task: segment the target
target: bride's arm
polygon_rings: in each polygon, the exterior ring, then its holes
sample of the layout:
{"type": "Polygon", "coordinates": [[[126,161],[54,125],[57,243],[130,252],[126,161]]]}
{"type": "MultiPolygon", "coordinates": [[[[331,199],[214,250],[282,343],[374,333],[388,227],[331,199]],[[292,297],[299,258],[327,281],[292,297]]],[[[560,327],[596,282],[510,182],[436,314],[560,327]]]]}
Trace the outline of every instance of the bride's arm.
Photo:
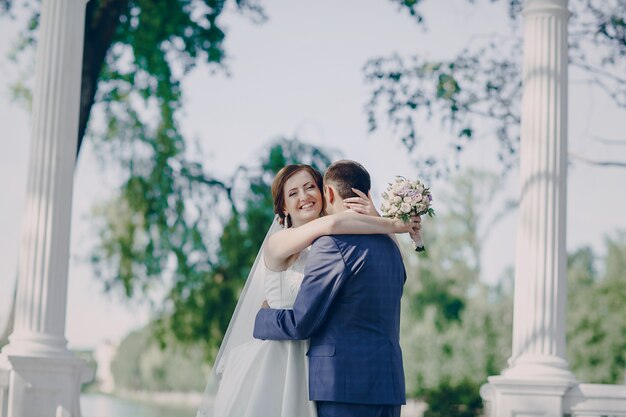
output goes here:
{"type": "Polygon", "coordinates": [[[289,257],[303,250],[319,237],[324,235],[341,234],[382,234],[405,233],[411,230],[411,224],[398,219],[393,219],[364,215],[349,211],[342,213],[326,216],[312,221],[296,228],[283,229],[269,237],[264,252],[265,261],[268,268],[277,271],[286,269],[289,257]]]}

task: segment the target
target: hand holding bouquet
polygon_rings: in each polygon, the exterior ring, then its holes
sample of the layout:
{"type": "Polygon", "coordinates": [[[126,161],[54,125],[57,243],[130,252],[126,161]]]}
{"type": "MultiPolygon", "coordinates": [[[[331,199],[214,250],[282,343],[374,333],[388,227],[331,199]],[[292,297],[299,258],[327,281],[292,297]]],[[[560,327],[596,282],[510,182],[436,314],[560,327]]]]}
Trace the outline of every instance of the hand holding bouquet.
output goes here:
{"type": "MultiPolygon", "coordinates": [[[[412,181],[398,175],[383,194],[382,192],[383,201],[381,207],[383,217],[397,218],[409,223],[412,216],[420,216],[427,214],[432,217],[435,213],[431,207],[432,197],[429,189],[419,180],[412,181]]],[[[412,236],[415,250],[418,252],[424,251],[425,247],[419,232],[412,236]]]]}

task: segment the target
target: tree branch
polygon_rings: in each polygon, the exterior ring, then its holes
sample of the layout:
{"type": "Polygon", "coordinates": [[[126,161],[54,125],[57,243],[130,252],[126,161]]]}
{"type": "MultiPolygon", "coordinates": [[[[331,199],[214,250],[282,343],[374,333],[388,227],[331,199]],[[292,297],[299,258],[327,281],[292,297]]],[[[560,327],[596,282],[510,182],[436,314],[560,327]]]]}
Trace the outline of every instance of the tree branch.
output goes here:
{"type": "Polygon", "coordinates": [[[626,146],[626,139],[610,139],[597,136],[596,135],[593,139],[606,145],[621,146],[626,146]]]}
{"type": "Polygon", "coordinates": [[[0,0],[0,10],[6,12],[7,12],[11,9],[12,5],[12,0],[0,0]]]}
{"type": "Polygon", "coordinates": [[[574,154],[570,152],[569,155],[570,158],[583,162],[590,165],[609,167],[626,168],[626,161],[599,161],[590,159],[574,154]]]}
{"type": "Polygon", "coordinates": [[[94,103],[99,77],[108,51],[113,41],[122,12],[128,7],[129,0],[111,0],[93,1],[87,3],[86,11],[81,88],[81,94],[77,151],[77,155],[79,154],[89,119],[91,109],[94,103]]]}

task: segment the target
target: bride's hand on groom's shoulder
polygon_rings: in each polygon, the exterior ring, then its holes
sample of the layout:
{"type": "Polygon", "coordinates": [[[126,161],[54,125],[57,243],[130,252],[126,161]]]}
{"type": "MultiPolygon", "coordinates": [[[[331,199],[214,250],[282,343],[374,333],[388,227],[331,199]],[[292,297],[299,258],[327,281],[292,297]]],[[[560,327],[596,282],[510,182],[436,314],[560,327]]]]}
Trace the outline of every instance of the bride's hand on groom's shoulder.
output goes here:
{"type": "Polygon", "coordinates": [[[367,215],[376,216],[380,217],[369,194],[367,195],[358,189],[352,188],[353,192],[358,195],[355,197],[350,197],[343,200],[346,207],[358,213],[367,215]]]}

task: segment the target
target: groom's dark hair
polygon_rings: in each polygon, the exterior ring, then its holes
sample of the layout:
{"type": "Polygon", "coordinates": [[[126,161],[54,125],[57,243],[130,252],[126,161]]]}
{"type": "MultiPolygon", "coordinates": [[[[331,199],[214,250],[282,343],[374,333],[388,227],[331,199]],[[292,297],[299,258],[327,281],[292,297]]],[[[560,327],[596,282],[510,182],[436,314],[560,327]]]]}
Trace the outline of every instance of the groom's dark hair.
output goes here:
{"type": "Polygon", "coordinates": [[[370,191],[371,185],[370,175],[362,165],[357,162],[349,160],[340,160],[330,165],[326,171],[324,178],[324,184],[330,185],[331,184],[335,187],[340,197],[344,199],[357,196],[351,188],[357,189],[366,194],[370,191]]]}

